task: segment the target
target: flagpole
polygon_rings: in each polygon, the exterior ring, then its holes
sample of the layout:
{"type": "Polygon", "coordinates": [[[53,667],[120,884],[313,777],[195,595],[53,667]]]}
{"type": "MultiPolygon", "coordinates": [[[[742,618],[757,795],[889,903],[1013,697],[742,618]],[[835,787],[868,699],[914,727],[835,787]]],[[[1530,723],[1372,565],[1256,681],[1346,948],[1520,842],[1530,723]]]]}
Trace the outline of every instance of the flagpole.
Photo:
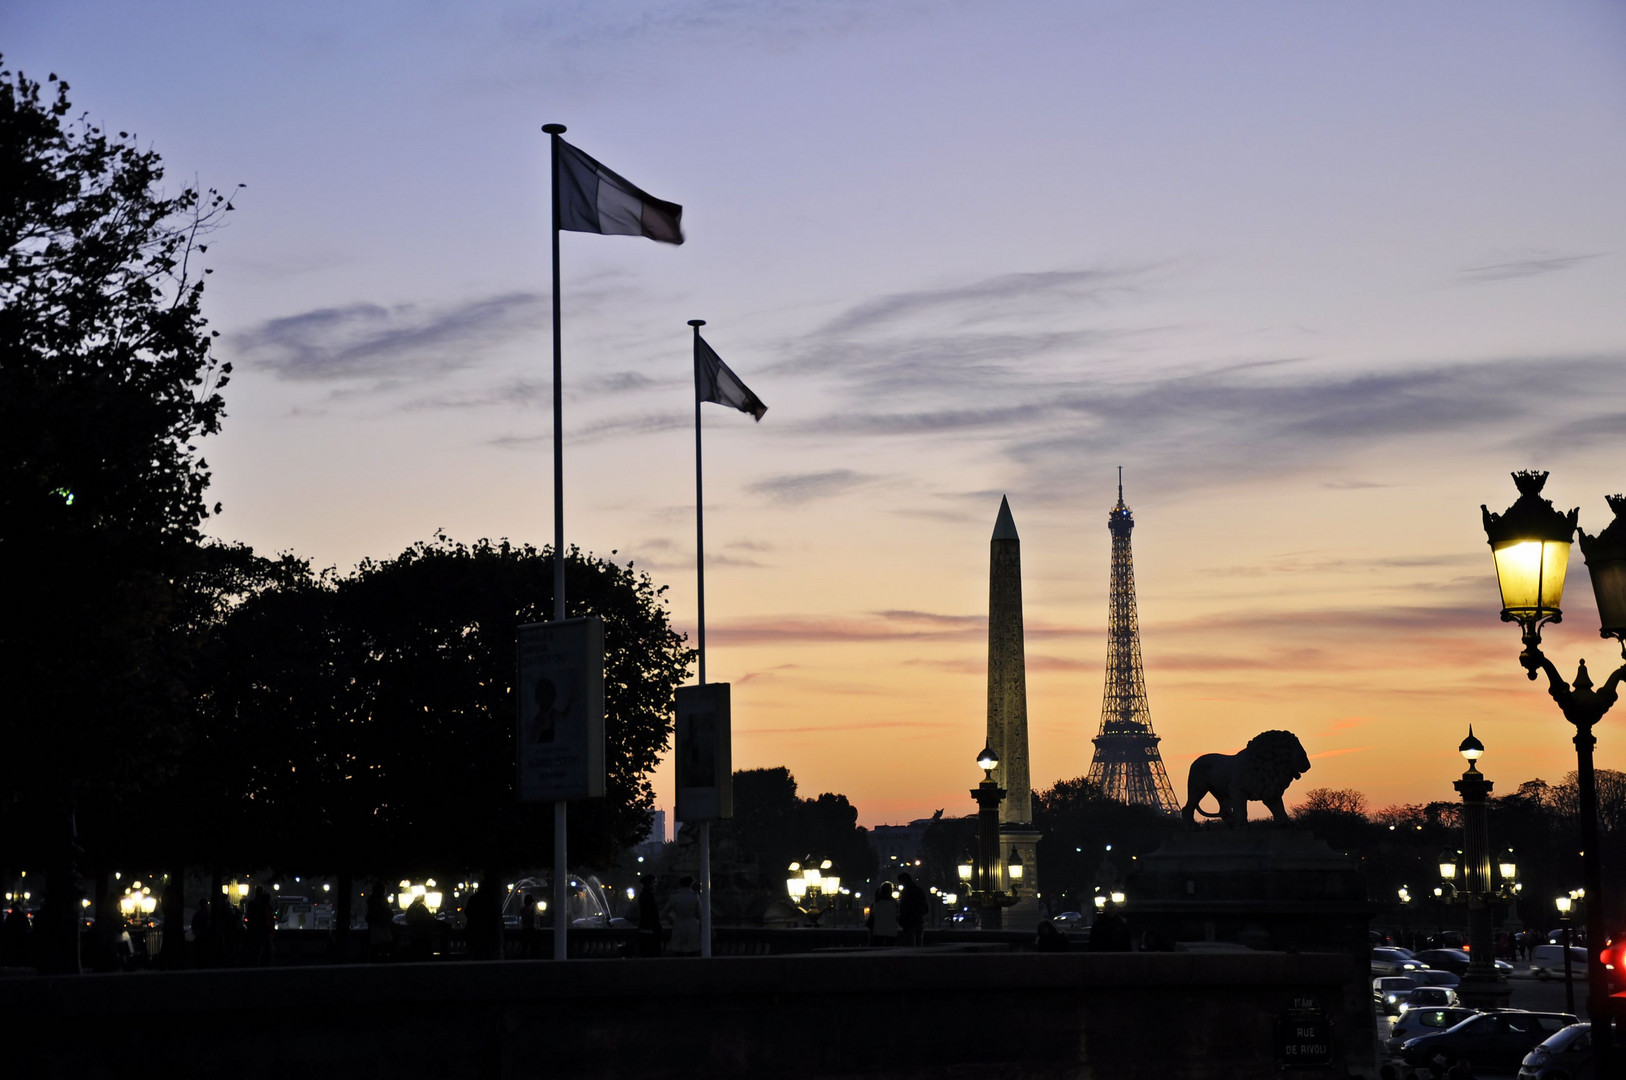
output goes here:
{"type": "MultiPolygon", "coordinates": [[[[701,438],[702,424],[701,401],[697,381],[695,399],[696,489],[697,493],[697,568],[698,590],[698,630],[697,634],[698,678],[699,685],[706,685],[705,654],[705,605],[703,531],[702,443],[701,438]]],[[[707,323],[704,319],[694,319],[687,322],[693,329],[695,356],[698,364],[699,328],[707,323]]]]}
{"type": "MultiPolygon", "coordinates": [[[[554,520],[553,569],[554,621],[563,621],[566,612],[564,561],[562,439],[562,365],[560,275],[560,227],[559,154],[560,136],[567,130],[565,125],[549,123],[541,129],[550,136],[551,170],[553,385],[553,474],[554,520]]],[[[563,800],[554,800],[554,855],[552,875],[553,939],[552,957],[556,960],[568,957],[567,862],[567,803],[563,800]]]]}
{"type": "MultiPolygon", "coordinates": [[[[698,619],[697,645],[698,663],[698,685],[706,685],[705,658],[704,555],[703,534],[702,415],[698,381],[695,396],[695,434],[696,456],[698,619]]],[[[712,950],[710,821],[700,822],[701,934],[702,958],[711,957],[712,950]]],[[[698,364],[699,330],[706,320],[694,319],[687,322],[693,329],[695,360],[698,364]]]]}
{"type": "Polygon", "coordinates": [[[559,136],[567,130],[563,124],[546,124],[542,130],[550,135],[552,171],[552,284],[553,382],[552,408],[553,428],[554,561],[554,621],[562,621],[565,617],[564,533],[563,526],[562,413],[562,356],[560,278],[560,232],[561,216],[559,182],[559,136]]]}

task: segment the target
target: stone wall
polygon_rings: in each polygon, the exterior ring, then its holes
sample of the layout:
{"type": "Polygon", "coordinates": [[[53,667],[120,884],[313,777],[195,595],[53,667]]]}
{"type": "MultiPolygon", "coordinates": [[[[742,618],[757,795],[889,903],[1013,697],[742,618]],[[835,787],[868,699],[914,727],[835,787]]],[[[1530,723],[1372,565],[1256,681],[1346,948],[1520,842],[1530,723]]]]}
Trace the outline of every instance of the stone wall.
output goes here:
{"type": "Polygon", "coordinates": [[[1280,1021],[1294,1003],[1315,1005],[1330,1019],[1333,1066],[1294,1070],[1304,1080],[1372,1074],[1371,1007],[1364,977],[1347,955],[1260,953],[1077,954],[959,953],[928,949],[712,959],[400,964],[0,980],[0,1008],[8,1022],[7,1066],[18,1075],[53,1077],[140,1075],[159,1068],[167,1080],[195,1077],[417,1080],[470,1077],[663,1078],[749,1075],[762,1078],[911,1078],[997,1080],[1076,1078],[1207,1080],[1268,1075],[1276,1070],[1280,1021]]]}

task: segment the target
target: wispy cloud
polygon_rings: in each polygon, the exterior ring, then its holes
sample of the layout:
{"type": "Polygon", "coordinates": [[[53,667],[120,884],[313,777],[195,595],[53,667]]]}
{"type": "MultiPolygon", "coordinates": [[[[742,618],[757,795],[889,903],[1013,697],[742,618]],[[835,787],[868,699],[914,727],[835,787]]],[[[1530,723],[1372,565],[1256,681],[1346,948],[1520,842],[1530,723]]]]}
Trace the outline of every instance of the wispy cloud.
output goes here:
{"type": "Polygon", "coordinates": [[[1099,304],[1112,295],[1137,289],[1147,267],[1119,269],[1080,269],[1004,274],[976,281],[932,289],[894,293],[857,304],[827,323],[820,332],[827,335],[845,336],[925,315],[947,314],[953,324],[963,327],[997,319],[1021,318],[1033,308],[1048,309],[1058,300],[1068,305],[1099,304]]]}
{"type": "Polygon", "coordinates": [[[547,298],[535,293],[517,292],[468,300],[448,306],[359,304],[316,309],[267,321],[236,335],[230,345],[250,363],[290,380],[326,381],[365,378],[415,379],[440,376],[478,363],[492,348],[520,334],[531,334],[546,321],[550,311],[547,298]]]}
{"type": "Polygon", "coordinates": [[[1365,752],[1375,748],[1370,746],[1342,748],[1306,754],[1312,761],[1355,753],[1365,752]]]}
{"type": "MultiPolygon", "coordinates": [[[[781,348],[784,370],[830,381],[842,401],[821,414],[781,420],[790,431],[809,437],[910,438],[973,436],[1018,467],[1021,490],[1041,498],[1065,498],[1080,460],[1129,458],[1167,494],[1240,477],[1323,471],[1356,449],[1406,440],[1455,438],[1501,447],[1511,438],[1530,455],[1574,441],[1617,436],[1626,392],[1626,366],[1619,355],[1513,356],[1339,370],[1311,355],[1217,357],[1211,362],[1161,359],[1159,349],[1187,359],[1206,330],[1136,317],[1177,284],[1179,267],[1148,265],[996,275],[931,289],[903,291],[854,304],[781,348]],[[1557,382],[1594,388],[1584,400],[1539,392],[1557,382]]],[[[1482,275],[1545,272],[1576,264],[1594,256],[1541,254],[1527,259],[1499,259],[1470,269],[1482,275]]],[[[1336,490],[1357,491],[1396,483],[1379,476],[1318,480],[1336,490]]]]}
{"type": "Polygon", "coordinates": [[[871,482],[874,477],[847,469],[835,469],[818,472],[786,474],[767,477],[748,484],[746,490],[784,504],[797,504],[836,495],[871,482]]]}
{"type": "MultiPolygon", "coordinates": [[[[845,616],[789,616],[771,619],[748,619],[708,626],[708,638],[739,644],[760,644],[776,642],[825,643],[856,643],[893,640],[985,641],[987,624],[985,615],[954,615],[896,609],[845,616]]],[[[1030,620],[1024,628],[1027,641],[1089,638],[1098,639],[1105,635],[1102,628],[1049,623],[1030,620]]]]}
{"type": "Polygon", "coordinates": [[[1469,282],[1488,282],[1535,276],[1569,269],[1600,257],[1602,252],[1565,255],[1538,255],[1466,267],[1459,271],[1459,278],[1469,282]]]}

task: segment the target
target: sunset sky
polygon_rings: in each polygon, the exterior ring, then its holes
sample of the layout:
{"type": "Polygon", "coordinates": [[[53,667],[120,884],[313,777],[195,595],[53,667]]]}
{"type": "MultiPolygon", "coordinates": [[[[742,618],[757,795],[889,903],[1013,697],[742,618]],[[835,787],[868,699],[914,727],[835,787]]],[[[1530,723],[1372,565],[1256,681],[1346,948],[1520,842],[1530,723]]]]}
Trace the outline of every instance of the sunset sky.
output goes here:
{"type": "MultiPolygon", "coordinates": [[[[1454,797],[1458,743],[1472,722],[1498,793],[1575,768],[1569,726],[1517,663],[1518,631],[1503,624],[1478,506],[1512,503],[1511,469],[1551,469],[1547,494],[1597,532],[1626,467],[1626,9],[1617,3],[925,2],[210,3],[25,1],[0,7],[5,65],[68,79],[76,107],[162,153],[174,184],[249,185],[214,245],[205,308],[234,367],[224,433],[204,444],[224,509],[214,533],[346,569],[434,534],[552,542],[547,121],[568,124],[568,140],[656,196],[683,204],[686,245],[567,233],[563,238],[567,542],[644,567],[666,585],[681,628],[696,620],[690,320],[770,408],[764,420],[706,406],[708,676],[733,683],[735,765],[788,765],[805,794],[845,792],[866,825],[969,812],[984,733],[988,541],[1005,494],[1023,542],[1033,783],[1084,775],[1101,711],[1112,503],[1119,464],[1131,508],[1148,699],[1177,796],[1192,758],[1282,726],[1300,734],[1314,765],[1297,787],[1359,787],[1374,806],[1454,797]]],[[[1563,622],[1546,635],[1560,669],[1612,669],[1577,548],[1563,622]]],[[[1599,725],[1598,765],[1626,769],[1626,714],[1599,725]]]]}

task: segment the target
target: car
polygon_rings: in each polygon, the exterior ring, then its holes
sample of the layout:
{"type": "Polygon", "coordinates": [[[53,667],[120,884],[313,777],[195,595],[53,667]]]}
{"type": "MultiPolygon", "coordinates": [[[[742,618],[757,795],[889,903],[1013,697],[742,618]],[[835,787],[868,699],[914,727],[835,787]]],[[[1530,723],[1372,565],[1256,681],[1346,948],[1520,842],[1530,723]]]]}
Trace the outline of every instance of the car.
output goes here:
{"type": "Polygon", "coordinates": [[[1437,986],[1419,986],[1412,991],[1400,1005],[1402,1015],[1416,1008],[1458,1006],[1459,1000],[1456,991],[1452,988],[1437,986]]]}
{"type": "Polygon", "coordinates": [[[1448,948],[1421,950],[1415,954],[1417,961],[1425,967],[1449,971],[1459,975],[1465,974],[1470,962],[1469,954],[1465,950],[1448,948]]]}
{"type": "MultiPolygon", "coordinates": [[[[1425,967],[1449,971],[1459,976],[1466,974],[1470,961],[1470,955],[1467,950],[1450,948],[1442,949],[1421,950],[1415,954],[1416,960],[1425,967]]],[[[1494,960],[1493,964],[1499,973],[1505,975],[1511,973],[1513,965],[1503,960],[1494,960]]]]}
{"type": "Polygon", "coordinates": [[[1478,1010],[1461,1006],[1448,1007],[1431,1007],[1407,1009],[1392,1027],[1388,1047],[1389,1053],[1398,1055],[1405,1041],[1421,1035],[1449,1029],[1462,1021],[1478,1014],[1478,1010]]]}
{"type": "Polygon", "coordinates": [[[1412,978],[1417,986],[1446,987],[1454,989],[1459,986],[1461,979],[1458,975],[1449,971],[1438,969],[1425,968],[1408,973],[1408,977],[1412,978]]]}
{"type": "Polygon", "coordinates": [[[1582,1022],[1565,1027],[1529,1052],[1522,1061],[1517,1080],[1585,1080],[1593,1075],[1590,1029],[1590,1023],[1582,1022]]]}
{"type": "Polygon", "coordinates": [[[1370,958],[1370,969],[1372,977],[1402,975],[1426,966],[1418,961],[1408,950],[1393,947],[1372,948],[1370,958]]]}
{"type": "Polygon", "coordinates": [[[1383,1015],[1394,1015],[1401,1012],[1401,1006],[1419,984],[1409,974],[1399,976],[1381,976],[1371,981],[1372,985],[1374,1002],[1383,1015]]]}
{"type": "Polygon", "coordinates": [[[1075,911],[1064,911],[1052,917],[1051,922],[1058,930],[1081,929],[1087,924],[1081,912],[1075,911]]]}
{"type": "Polygon", "coordinates": [[[1462,1060],[1474,1068],[1514,1070],[1532,1049],[1567,1026],[1579,1022],[1573,1014],[1506,1009],[1492,1011],[1464,1020],[1448,1030],[1424,1035],[1406,1041],[1401,1048],[1401,1058],[1409,1065],[1424,1067],[1433,1064],[1445,1067],[1462,1060]]]}
{"type": "MultiPolygon", "coordinates": [[[[1530,960],[1530,970],[1533,975],[1542,980],[1554,977],[1562,978],[1564,974],[1564,957],[1565,947],[1561,945],[1538,945],[1532,950],[1530,960]]],[[[1571,974],[1572,979],[1585,979],[1587,971],[1587,953],[1584,948],[1573,945],[1569,947],[1571,974]]]]}

